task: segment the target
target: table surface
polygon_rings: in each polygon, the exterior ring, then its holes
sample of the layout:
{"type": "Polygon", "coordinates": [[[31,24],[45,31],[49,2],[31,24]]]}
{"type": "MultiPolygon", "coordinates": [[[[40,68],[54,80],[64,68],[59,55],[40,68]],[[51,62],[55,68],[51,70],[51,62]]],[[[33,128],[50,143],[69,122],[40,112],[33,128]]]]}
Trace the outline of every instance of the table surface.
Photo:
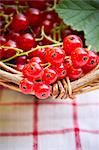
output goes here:
{"type": "Polygon", "coordinates": [[[3,150],[95,150],[99,150],[99,90],[92,92],[80,95],[77,96],[75,100],[65,99],[67,100],[54,100],[51,98],[46,100],[35,102],[35,98],[31,96],[24,95],[7,89],[1,90],[0,88],[0,149],[3,150]]]}

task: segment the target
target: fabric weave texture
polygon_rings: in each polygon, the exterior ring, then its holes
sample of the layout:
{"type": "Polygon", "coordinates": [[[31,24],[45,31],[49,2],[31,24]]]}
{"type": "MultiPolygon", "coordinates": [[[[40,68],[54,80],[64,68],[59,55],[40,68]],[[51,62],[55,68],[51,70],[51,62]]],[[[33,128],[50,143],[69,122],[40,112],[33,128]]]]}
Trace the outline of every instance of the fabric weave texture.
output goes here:
{"type": "Polygon", "coordinates": [[[37,102],[34,97],[29,96],[25,95],[5,89],[0,91],[0,150],[99,150],[99,90],[80,95],[79,95],[73,100],[68,99],[64,100],[54,100],[51,98],[47,100],[41,100],[37,102]]]}

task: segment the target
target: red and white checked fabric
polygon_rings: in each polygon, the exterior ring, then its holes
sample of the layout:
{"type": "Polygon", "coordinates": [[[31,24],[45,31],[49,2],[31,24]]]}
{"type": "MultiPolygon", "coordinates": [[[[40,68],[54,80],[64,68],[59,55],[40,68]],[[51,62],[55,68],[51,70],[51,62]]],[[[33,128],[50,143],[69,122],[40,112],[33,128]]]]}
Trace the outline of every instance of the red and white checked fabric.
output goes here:
{"type": "Polygon", "coordinates": [[[20,94],[6,89],[0,91],[0,150],[99,150],[99,90],[81,95],[77,96],[76,100],[72,101],[73,100],[51,100],[51,99],[43,101],[35,102],[33,101],[33,97],[20,94]]]}

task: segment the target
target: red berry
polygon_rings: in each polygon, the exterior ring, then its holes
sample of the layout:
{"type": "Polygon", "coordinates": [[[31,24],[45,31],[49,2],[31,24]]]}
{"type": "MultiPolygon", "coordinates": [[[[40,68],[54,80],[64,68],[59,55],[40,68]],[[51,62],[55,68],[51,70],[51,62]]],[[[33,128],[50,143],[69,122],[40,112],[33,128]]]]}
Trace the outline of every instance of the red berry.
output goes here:
{"type": "Polygon", "coordinates": [[[70,66],[67,71],[67,74],[70,79],[75,80],[79,78],[80,78],[83,73],[83,72],[81,68],[75,68],[72,66],[70,66]]]}
{"type": "Polygon", "coordinates": [[[54,11],[48,11],[50,12],[46,12],[43,14],[44,18],[44,19],[49,20],[56,21],[57,18],[58,20],[58,14],[54,11]]]}
{"type": "Polygon", "coordinates": [[[36,26],[40,23],[42,18],[41,15],[40,10],[35,8],[31,8],[27,10],[29,11],[26,12],[26,15],[28,19],[31,26],[36,26]]]}
{"type": "Polygon", "coordinates": [[[28,1],[29,6],[35,8],[40,9],[38,10],[42,10],[46,9],[46,4],[47,0],[33,0],[31,1],[32,0],[28,1]]]}
{"type": "Polygon", "coordinates": [[[34,58],[30,59],[29,63],[35,62],[39,64],[43,63],[41,59],[42,58],[36,57],[32,57],[34,58]]]}
{"type": "Polygon", "coordinates": [[[30,48],[35,47],[36,44],[35,39],[30,33],[25,33],[27,34],[22,34],[24,35],[20,36],[19,44],[20,48],[26,51],[32,49],[30,48]]]}
{"type": "Polygon", "coordinates": [[[23,64],[17,64],[16,67],[17,70],[22,72],[23,69],[25,65],[23,64]]]}
{"type": "Polygon", "coordinates": [[[0,60],[3,59],[4,55],[4,53],[5,53],[3,48],[0,48],[0,60]]]}
{"type": "MultiPolygon", "coordinates": [[[[16,53],[16,51],[12,49],[9,48],[9,49],[4,48],[5,54],[4,52],[4,57],[7,58],[9,58],[15,55],[16,53]]],[[[10,40],[6,42],[4,46],[15,48],[17,47],[16,42],[15,42],[11,40],[10,40]]]]}
{"type": "Polygon", "coordinates": [[[13,19],[10,26],[12,30],[16,31],[14,32],[19,32],[23,30],[27,29],[29,24],[27,18],[24,16],[26,15],[24,15],[20,13],[18,14],[14,17],[13,18],[13,19]]]}
{"type": "Polygon", "coordinates": [[[54,83],[57,79],[57,73],[55,72],[56,71],[51,68],[46,68],[44,71],[44,73],[42,79],[46,84],[50,84],[54,83]]]}
{"type": "Polygon", "coordinates": [[[46,34],[49,34],[50,33],[53,26],[53,24],[51,20],[43,20],[45,21],[41,22],[41,26],[44,26],[44,30],[46,34]]]}
{"type": "Polygon", "coordinates": [[[88,72],[97,66],[98,62],[98,57],[96,53],[93,51],[92,50],[88,51],[88,53],[89,59],[87,63],[83,68],[83,70],[86,74],[88,72]]]}
{"type": "Polygon", "coordinates": [[[42,67],[40,66],[41,65],[35,62],[31,62],[33,63],[26,64],[24,68],[23,67],[23,71],[22,71],[24,76],[30,80],[33,80],[31,81],[36,80],[37,80],[41,78],[42,78],[44,71],[42,67]]]}
{"type": "Polygon", "coordinates": [[[29,58],[35,57],[39,57],[43,59],[43,58],[45,54],[46,49],[45,48],[41,48],[37,50],[30,53],[29,54],[29,58]]]}
{"type": "Polygon", "coordinates": [[[67,69],[63,63],[62,62],[59,66],[55,66],[55,70],[57,71],[58,79],[64,79],[62,78],[66,77],[67,73],[67,70],[65,69],[67,69]]]}
{"type": "Polygon", "coordinates": [[[27,56],[20,56],[15,59],[16,64],[19,64],[24,65],[27,61],[27,56]]]}
{"type": "Polygon", "coordinates": [[[7,34],[7,38],[6,36],[7,40],[13,40],[18,44],[20,38],[20,34],[19,33],[11,32],[8,36],[7,34]]]}
{"type": "Polygon", "coordinates": [[[49,48],[51,49],[47,51],[46,58],[47,61],[53,63],[51,64],[62,63],[63,62],[65,57],[65,53],[63,49],[60,47],[52,47],[54,48],[49,48]]]}
{"type": "Polygon", "coordinates": [[[87,52],[86,49],[82,48],[78,47],[80,48],[76,48],[71,54],[71,59],[74,67],[79,67],[77,68],[82,67],[87,64],[89,57],[87,52]]]}
{"type": "Polygon", "coordinates": [[[80,38],[81,37],[79,37],[75,35],[70,35],[66,37],[65,37],[63,41],[63,46],[66,53],[66,54],[71,55],[71,52],[75,50],[76,48],[81,47],[82,47],[82,42],[80,38]]]}
{"type": "Polygon", "coordinates": [[[20,83],[19,87],[20,87],[21,92],[25,94],[29,94],[33,92],[34,87],[34,83],[29,81],[29,80],[25,78],[21,80],[20,83]]]}
{"type": "Polygon", "coordinates": [[[50,95],[50,86],[45,84],[46,83],[40,82],[39,83],[35,83],[34,86],[34,88],[35,96],[40,99],[45,99],[49,97],[50,95]]]}

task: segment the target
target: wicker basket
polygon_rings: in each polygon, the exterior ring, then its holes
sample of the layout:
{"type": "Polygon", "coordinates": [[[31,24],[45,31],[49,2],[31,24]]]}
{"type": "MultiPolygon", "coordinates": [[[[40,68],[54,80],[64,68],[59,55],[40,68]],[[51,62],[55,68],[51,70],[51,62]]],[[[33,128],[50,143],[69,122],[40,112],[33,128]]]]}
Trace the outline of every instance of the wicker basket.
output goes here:
{"type": "MultiPolygon", "coordinates": [[[[79,79],[72,82],[71,83],[68,77],[67,77],[59,81],[58,81],[52,85],[51,86],[51,95],[53,98],[66,99],[67,97],[74,98],[76,94],[79,94],[87,92],[94,90],[99,89],[99,65],[97,65],[97,67],[87,74],[83,76],[79,79]]],[[[22,73],[12,68],[1,62],[0,63],[0,85],[1,85],[12,90],[14,90],[20,92],[21,92],[19,88],[19,84],[20,82],[23,78],[22,73]]],[[[34,95],[34,93],[31,93],[31,95],[34,95]]]]}

